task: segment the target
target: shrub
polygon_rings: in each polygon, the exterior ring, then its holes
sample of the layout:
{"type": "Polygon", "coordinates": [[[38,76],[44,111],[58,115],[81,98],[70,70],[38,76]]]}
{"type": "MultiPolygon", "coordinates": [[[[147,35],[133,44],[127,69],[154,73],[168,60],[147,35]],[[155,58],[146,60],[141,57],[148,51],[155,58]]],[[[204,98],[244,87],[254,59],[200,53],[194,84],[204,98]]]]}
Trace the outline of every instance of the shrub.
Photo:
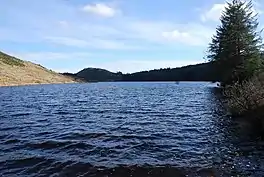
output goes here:
{"type": "Polygon", "coordinates": [[[234,84],[225,88],[224,94],[227,99],[227,105],[231,114],[234,115],[240,116],[241,115],[250,114],[254,113],[257,117],[260,113],[263,114],[264,112],[264,74],[261,74],[261,75],[253,77],[251,80],[242,82],[241,84],[237,83],[234,84]]]}

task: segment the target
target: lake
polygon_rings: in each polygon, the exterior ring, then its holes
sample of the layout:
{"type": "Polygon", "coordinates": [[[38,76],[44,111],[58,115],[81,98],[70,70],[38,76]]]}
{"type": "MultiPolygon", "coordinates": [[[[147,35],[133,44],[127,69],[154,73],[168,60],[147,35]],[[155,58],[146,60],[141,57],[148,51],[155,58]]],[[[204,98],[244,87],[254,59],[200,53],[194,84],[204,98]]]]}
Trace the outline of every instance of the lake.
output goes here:
{"type": "Polygon", "coordinates": [[[178,84],[171,82],[114,83],[107,83],[42,85],[9,87],[0,87],[0,176],[128,176],[193,176],[264,176],[264,142],[250,127],[230,118],[226,113],[221,103],[221,96],[215,84],[203,82],[182,82],[178,84]]]}

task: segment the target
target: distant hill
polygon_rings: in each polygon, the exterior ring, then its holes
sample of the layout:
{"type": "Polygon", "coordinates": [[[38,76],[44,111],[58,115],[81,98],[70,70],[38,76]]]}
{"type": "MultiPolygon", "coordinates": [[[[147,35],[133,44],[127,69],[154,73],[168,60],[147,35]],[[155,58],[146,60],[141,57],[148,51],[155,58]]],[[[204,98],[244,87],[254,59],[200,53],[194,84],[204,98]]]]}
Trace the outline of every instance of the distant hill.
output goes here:
{"type": "Polygon", "coordinates": [[[147,71],[138,72],[129,74],[122,74],[121,72],[117,73],[114,73],[104,69],[94,68],[86,68],[75,74],[64,73],[67,75],[69,75],[74,77],[81,78],[89,82],[93,82],[114,81],[218,81],[218,79],[215,74],[213,68],[213,64],[211,63],[204,63],[202,64],[193,65],[177,68],[173,68],[159,69],[147,71]]]}
{"type": "Polygon", "coordinates": [[[60,83],[69,83],[85,81],[90,82],[120,81],[219,81],[213,69],[214,68],[212,63],[206,63],[188,66],[177,68],[155,69],[156,70],[145,71],[128,74],[122,74],[121,72],[115,73],[104,69],[96,68],[86,68],[74,74],[70,73],[59,74],[45,68],[39,65],[13,57],[2,52],[0,52],[0,86],[17,85],[39,84],[60,83]]]}
{"type": "Polygon", "coordinates": [[[68,83],[75,82],[73,78],[61,75],[45,68],[39,65],[26,61],[24,61],[6,54],[2,52],[0,52],[0,86],[20,85],[37,84],[61,83],[68,83]]]}
{"type": "Polygon", "coordinates": [[[94,82],[111,81],[121,81],[122,79],[122,73],[114,73],[104,69],[94,68],[87,68],[80,71],[81,72],[76,73],[76,76],[90,82],[94,82]]]}

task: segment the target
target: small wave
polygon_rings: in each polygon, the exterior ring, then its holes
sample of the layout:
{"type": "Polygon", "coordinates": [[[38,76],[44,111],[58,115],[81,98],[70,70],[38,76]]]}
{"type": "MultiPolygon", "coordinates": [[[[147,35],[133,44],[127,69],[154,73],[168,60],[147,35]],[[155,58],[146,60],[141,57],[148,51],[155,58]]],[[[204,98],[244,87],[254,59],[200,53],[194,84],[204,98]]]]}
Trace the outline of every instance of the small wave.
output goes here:
{"type": "Polygon", "coordinates": [[[10,116],[15,117],[19,117],[28,116],[32,114],[33,113],[13,113],[15,114],[11,114],[10,116]]]}
{"type": "Polygon", "coordinates": [[[58,111],[53,114],[58,115],[66,115],[71,114],[68,110],[67,112],[65,111],[58,111]]]}
{"type": "Polygon", "coordinates": [[[62,148],[65,149],[72,150],[79,149],[90,150],[94,148],[94,146],[83,142],[75,142],[77,143],[72,143],[67,145],[62,148]]]}
{"type": "Polygon", "coordinates": [[[101,137],[103,137],[107,135],[106,133],[93,133],[77,132],[72,132],[74,133],[69,133],[62,135],[61,134],[61,139],[70,140],[78,140],[83,139],[81,140],[90,139],[97,139],[101,137]]]}
{"type": "Polygon", "coordinates": [[[23,148],[37,149],[44,150],[64,150],[73,150],[80,149],[87,150],[91,150],[95,148],[94,145],[89,144],[85,142],[71,141],[62,141],[48,140],[50,141],[38,142],[30,142],[20,146],[23,148]]]}
{"type": "Polygon", "coordinates": [[[214,169],[186,168],[176,167],[169,165],[155,166],[145,165],[141,166],[135,165],[119,165],[115,167],[110,168],[103,166],[95,166],[91,164],[72,161],[61,162],[49,159],[38,157],[33,157],[29,158],[19,159],[2,162],[0,164],[3,168],[0,171],[4,176],[10,174],[10,171],[14,172],[15,171],[17,175],[35,176],[43,175],[46,176],[82,176],[87,177],[91,176],[96,177],[101,177],[105,176],[112,177],[157,177],[163,176],[170,177],[200,176],[217,176],[218,171],[214,169]]]}
{"type": "Polygon", "coordinates": [[[45,158],[37,157],[26,157],[28,158],[23,158],[11,160],[4,161],[0,161],[0,166],[1,166],[5,169],[21,168],[25,168],[27,166],[32,166],[38,163],[46,161],[46,159],[45,158]]]}
{"type": "Polygon", "coordinates": [[[158,138],[150,135],[138,135],[136,134],[132,135],[134,134],[128,135],[129,134],[120,135],[116,135],[110,134],[105,137],[107,138],[103,140],[104,142],[113,141],[119,141],[134,140],[154,140],[158,138]]]}
{"type": "Polygon", "coordinates": [[[36,136],[40,136],[52,134],[52,132],[48,131],[44,131],[36,134],[38,135],[36,136]]]}
{"type": "Polygon", "coordinates": [[[8,145],[9,144],[13,144],[21,142],[20,140],[16,139],[9,139],[5,141],[4,140],[3,144],[8,145]]]}
{"type": "MultiPolygon", "coordinates": [[[[12,130],[18,128],[13,126],[11,127],[6,127],[0,128],[0,131],[7,131],[12,130]]],[[[0,137],[1,139],[1,135],[0,137]]]]}
{"type": "Polygon", "coordinates": [[[185,132],[189,134],[192,133],[201,133],[201,130],[200,132],[199,127],[182,127],[180,131],[180,132],[185,133],[185,132]]]}
{"type": "Polygon", "coordinates": [[[64,147],[67,145],[71,144],[72,142],[67,141],[61,142],[63,141],[55,141],[49,140],[51,141],[39,142],[30,142],[26,144],[25,143],[25,147],[28,147],[34,149],[55,149],[59,148],[64,147]]]}
{"type": "MultiPolygon", "coordinates": [[[[0,135],[0,140],[3,139],[3,140],[10,139],[13,137],[14,137],[14,135],[8,134],[3,134],[5,135],[0,135]]],[[[2,130],[4,129],[0,129],[0,131],[2,130]]]]}

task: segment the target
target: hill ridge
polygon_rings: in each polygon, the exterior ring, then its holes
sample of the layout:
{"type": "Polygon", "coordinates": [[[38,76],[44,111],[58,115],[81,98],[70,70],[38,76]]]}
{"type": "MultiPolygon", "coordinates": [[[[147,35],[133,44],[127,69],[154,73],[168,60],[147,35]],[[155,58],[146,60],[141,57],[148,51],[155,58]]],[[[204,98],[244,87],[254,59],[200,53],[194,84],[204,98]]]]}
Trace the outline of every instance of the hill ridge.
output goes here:
{"type": "Polygon", "coordinates": [[[0,86],[10,86],[23,85],[42,84],[63,83],[73,83],[76,81],[71,77],[62,75],[46,68],[38,64],[33,63],[28,61],[25,61],[9,55],[0,51],[0,86]]]}

